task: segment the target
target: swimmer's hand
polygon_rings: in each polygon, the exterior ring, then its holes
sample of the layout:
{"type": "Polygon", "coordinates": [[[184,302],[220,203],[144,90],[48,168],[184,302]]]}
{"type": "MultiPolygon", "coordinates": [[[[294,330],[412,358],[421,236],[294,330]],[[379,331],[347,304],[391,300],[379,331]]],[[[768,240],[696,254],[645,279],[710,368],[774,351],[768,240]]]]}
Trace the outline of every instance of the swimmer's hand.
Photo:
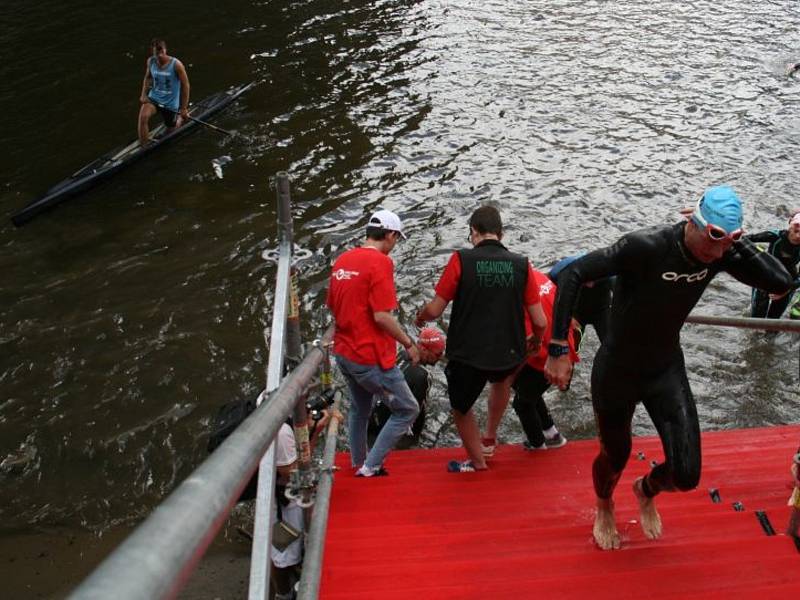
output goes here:
{"type": "Polygon", "coordinates": [[[573,366],[568,354],[557,357],[548,356],[544,369],[544,373],[547,380],[553,385],[557,387],[562,391],[566,391],[569,387],[571,379],[573,366]]]}

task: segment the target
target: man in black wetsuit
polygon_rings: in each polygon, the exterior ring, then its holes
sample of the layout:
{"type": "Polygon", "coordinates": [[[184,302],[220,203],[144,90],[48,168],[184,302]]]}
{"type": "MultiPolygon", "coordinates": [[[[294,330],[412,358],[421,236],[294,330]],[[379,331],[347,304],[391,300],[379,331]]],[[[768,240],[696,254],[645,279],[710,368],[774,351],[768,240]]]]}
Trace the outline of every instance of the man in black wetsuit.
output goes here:
{"type": "MultiPolygon", "coordinates": [[[[800,213],[791,216],[786,230],[769,230],[758,233],[746,235],[746,239],[755,243],[768,243],[767,252],[776,257],[793,277],[797,278],[798,272],[797,266],[800,261],[800,213]]],[[[777,319],[782,316],[792,297],[790,293],[777,297],[754,287],[751,302],[751,317],[777,319]]]]}
{"type": "Polygon", "coordinates": [[[545,373],[552,384],[564,388],[570,380],[572,365],[563,349],[577,295],[583,283],[615,276],[609,331],[594,360],[592,375],[592,400],[602,449],[593,463],[593,481],[598,502],[593,532],[596,543],[603,549],[619,548],[620,542],[614,519],[612,494],[631,452],[631,423],[636,403],[642,401],[662,440],[665,461],[634,482],[634,491],[640,506],[642,528],[647,538],[656,539],[661,535],[661,521],[653,499],[660,491],[689,491],[698,485],[701,470],[700,431],[695,404],[687,379],[679,334],[683,323],[713,277],[723,270],[747,285],[783,294],[792,283],[789,274],[773,256],[759,251],[742,238],[742,214],[740,201],[732,188],[721,186],[707,189],[688,222],[641,230],[625,235],[612,246],[591,253],[575,261],[559,277],[559,288],[554,317],[553,333],[545,373]]]}

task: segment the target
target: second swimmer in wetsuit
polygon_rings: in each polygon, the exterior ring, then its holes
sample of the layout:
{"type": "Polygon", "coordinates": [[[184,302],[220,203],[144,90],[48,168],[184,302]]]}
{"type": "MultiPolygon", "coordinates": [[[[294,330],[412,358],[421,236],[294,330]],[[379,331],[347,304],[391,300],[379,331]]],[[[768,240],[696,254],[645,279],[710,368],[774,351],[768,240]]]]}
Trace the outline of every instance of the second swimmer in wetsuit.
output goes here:
{"type": "MultiPolygon", "coordinates": [[[[788,228],[784,230],[769,230],[745,236],[751,242],[768,244],[766,252],[776,257],[793,277],[797,278],[798,272],[797,266],[800,261],[800,214],[794,214],[789,220],[788,228]]],[[[770,296],[766,291],[754,288],[751,300],[751,317],[776,319],[782,316],[792,297],[790,292],[779,298],[770,296]]]]}
{"type": "Polygon", "coordinates": [[[603,549],[619,548],[620,540],[614,518],[612,494],[631,452],[631,423],[636,403],[642,401],[661,438],[666,461],[655,466],[646,477],[636,479],[633,487],[640,506],[642,530],[652,540],[661,535],[661,521],[653,499],[660,491],[689,491],[698,485],[701,470],[700,431],[695,403],[688,383],[680,341],[680,328],[713,277],[723,270],[747,285],[783,294],[792,283],[789,274],[773,256],[756,250],[751,243],[741,239],[742,214],[740,200],[730,187],[720,186],[707,189],[689,221],[630,233],[608,248],[597,250],[577,260],[560,276],[548,362],[544,368],[550,382],[563,388],[569,381],[572,364],[562,350],[578,293],[583,283],[616,275],[608,333],[594,360],[591,387],[601,449],[593,464],[593,481],[598,504],[593,533],[597,544],[603,549]]]}

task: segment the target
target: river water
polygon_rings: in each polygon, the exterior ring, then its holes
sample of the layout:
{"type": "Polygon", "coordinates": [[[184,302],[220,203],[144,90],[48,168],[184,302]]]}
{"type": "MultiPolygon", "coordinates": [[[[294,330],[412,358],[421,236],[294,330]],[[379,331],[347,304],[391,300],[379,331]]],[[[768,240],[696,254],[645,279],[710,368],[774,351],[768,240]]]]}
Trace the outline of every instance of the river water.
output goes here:
{"type": "MultiPolygon", "coordinates": [[[[562,256],[612,243],[623,233],[648,225],[675,222],[707,185],[730,183],[745,200],[748,231],[782,227],[796,199],[797,155],[800,148],[800,81],[785,75],[787,64],[800,59],[799,11],[795,2],[729,2],[443,1],[151,2],[28,2],[9,0],[0,39],[0,108],[4,117],[0,175],[0,462],[0,531],[34,531],[54,525],[97,532],[139,520],[203,459],[209,424],[220,403],[257,394],[263,386],[275,269],[260,254],[276,245],[275,202],[269,181],[281,169],[292,178],[298,244],[313,254],[301,267],[305,337],[319,335],[328,320],[323,307],[331,257],[359,240],[369,213],[381,206],[401,213],[410,238],[393,253],[403,321],[427,300],[451,250],[464,246],[469,213],[484,202],[494,202],[505,217],[507,244],[544,268],[562,256]],[[194,100],[250,79],[260,84],[214,122],[243,135],[230,138],[205,129],[130,168],[107,183],[16,230],[7,219],[31,198],[97,156],[133,137],[148,41],[162,35],[188,68],[194,100]],[[230,156],[220,179],[211,163],[230,156]]],[[[689,374],[705,430],[799,422],[797,341],[790,337],[687,325],[683,336],[689,374]]],[[[552,412],[568,438],[594,435],[587,380],[596,341],[591,335],[571,392],[548,397],[552,412]]],[[[743,316],[750,290],[724,275],[713,282],[696,310],[707,314],[743,316]]],[[[454,446],[458,439],[447,416],[443,373],[435,367],[431,415],[421,443],[454,446]]],[[[521,431],[509,414],[500,435],[507,443],[521,440],[521,431]]],[[[638,415],[636,433],[653,432],[646,416],[638,415]]]]}

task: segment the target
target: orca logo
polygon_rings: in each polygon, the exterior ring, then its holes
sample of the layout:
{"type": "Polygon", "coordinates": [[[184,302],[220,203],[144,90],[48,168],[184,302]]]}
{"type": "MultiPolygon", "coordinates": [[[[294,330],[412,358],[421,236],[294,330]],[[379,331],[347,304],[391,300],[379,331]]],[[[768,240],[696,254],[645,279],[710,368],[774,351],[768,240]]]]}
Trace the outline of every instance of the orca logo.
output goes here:
{"type": "Polygon", "coordinates": [[[704,280],[708,274],[708,268],[698,272],[689,274],[685,273],[665,272],[661,275],[662,279],[668,281],[676,282],[684,280],[688,283],[698,282],[704,280]]]}

